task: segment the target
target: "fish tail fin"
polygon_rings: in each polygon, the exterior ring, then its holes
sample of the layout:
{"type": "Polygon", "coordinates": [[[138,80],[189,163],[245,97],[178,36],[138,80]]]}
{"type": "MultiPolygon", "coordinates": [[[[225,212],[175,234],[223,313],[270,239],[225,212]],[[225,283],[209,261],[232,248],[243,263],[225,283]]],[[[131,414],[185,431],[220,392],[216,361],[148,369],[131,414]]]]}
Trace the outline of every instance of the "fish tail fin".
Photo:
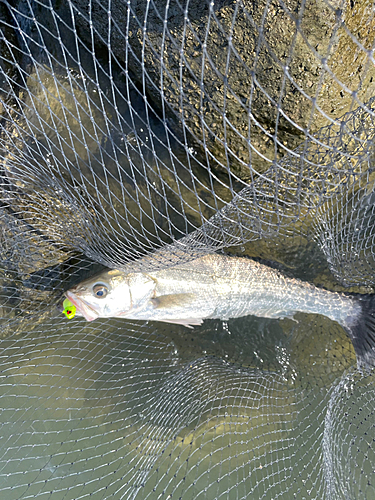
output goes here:
{"type": "Polygon", "coordinates": [[[368,371],[375,367],[375,294],[371,295],[364,295],[356,294],[351,296],[357,300],[361,307],[360,313],[354,318],[348,318],[348,321],[343,325],[353,344],[357,359],[357,366],[360,371],[364,370],[368,371]]]}

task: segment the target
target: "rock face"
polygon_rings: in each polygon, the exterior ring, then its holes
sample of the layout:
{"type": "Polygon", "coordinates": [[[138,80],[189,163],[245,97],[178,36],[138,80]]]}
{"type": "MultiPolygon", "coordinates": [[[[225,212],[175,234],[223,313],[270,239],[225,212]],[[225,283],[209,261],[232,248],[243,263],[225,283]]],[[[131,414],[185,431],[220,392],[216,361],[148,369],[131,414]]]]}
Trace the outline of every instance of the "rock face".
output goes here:
{"type": "Polygon", "coordinates": [[[48,5],[19,0],[16,7],[2,7],[6,21],[0,21],[0,72],[9,89],[4,85],[2,90],[14,98],[3,101],[3,177],[41,207],[43,215],[33,223],[36,228],[99,261],[107,247],[114,268],[127,244],[127,257],[148,252],[160,243],[169,243],[199,228],[202,239],[209,237],[221,245],[234,235],[234,244],[257,237],[271,237],[305,217],[313,218],[314,210],[338,193],[355,167],[359,173],[368,157],[373,128],[370,111],[362,105],[374,91],[370,49],[374,36],[371,4],[326,3],[317,0],[259,3],[224,1],[208,3],[194,0],[180,4],[175,0],[90,2],[75,0],[48,5]],[[322,129],[346,111],[358,107],[357,120],[361,125],[338,123],[322,129]],[[216,226],[209,218],[238,195],[240,199],[226,209],[226,217],[216,217],[216,226]],[[263,176],[256,176],[282,157],[283,161],[263,176]],[[11,76],[12,67],[17,68],[18,78],[11,76]],[[115,236],[108,246],[108,233],[115,236]],[[326,191],[327,178],[333,187],[326,191]],[[201,154],[193,157],[198,147],[201,154]]]}
{"type": "Polygon", "coordinates": [[[375,68],[369,57],[375,34],[371,2],[334,1],[329,4],[320,0],[278,2],[224,1],[210,3],[194,0],[189,2],[133,0],[127,4],[119,0],[112,1],[110,16],[107,11],[109,5],[106,1],[88,6],[86,1],[74,0],[77,33],[87,46],[108,46],[123,69],[133,73],[133,77],[179,132],[186,132],[189,144],[203,148],[212,168],[226,171],[230,168],[232,174],[246,181],[251,179],[253,170],[265,171],[274,158],[279,158],[302,142],[306,133],[311,134],[347,111],[355,108],[375,93],[375,68]]]}
{"type": "MultiPolygon", "coordinates": [[[[375,92],[375,68],[370,56],[375,34],[371,1],[335,0],[329,3],[320,0],[254,1],[246,0],[238,1],[220,0],[216,2],[201,1],[131,0],[127,3],[122,0],[92,2],[73,0],[69,2],[55,2],[54,12],[39,4],[32,4],[32,16],[47,28],[42,31],[30,20],[27,30],[31,38],[43,37],[43,42],[55,44],[58,37],[84,49],[88,60],[93,49],[98,57],[110,55],[129,78],[130,86],[137,86],[168,121],[168,125],[186,144],[204,153],[206,162],[211,170],[233,175],[246,182],[252,179],[253,173],[266,171],[274,159],[280,158],[322,127],[368,100],[375,92]],[[58,23],[59,33],[55,32],[58,23]]],[[[3,36],[15,44],[8,36],[9,26],[18,24],[16,12],[30,14],[30,5],[24,0],[20,0],[10,19],[7,11],[2,18],[9,20],[2,24],[3,36]]],[[[41,51],[38,44],[30,44],[31,52],[41,51]]],[[[2,52],[6,55],[7,45],[3,40],[2,52]]]]}

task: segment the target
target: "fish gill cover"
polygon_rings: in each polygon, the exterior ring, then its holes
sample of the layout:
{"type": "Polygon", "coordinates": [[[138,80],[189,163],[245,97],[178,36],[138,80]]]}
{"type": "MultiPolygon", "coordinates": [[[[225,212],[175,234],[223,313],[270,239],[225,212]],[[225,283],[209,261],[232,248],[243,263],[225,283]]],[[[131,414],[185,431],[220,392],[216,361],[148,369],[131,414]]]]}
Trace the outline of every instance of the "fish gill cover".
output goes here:
{"type": "Polygon", "coordinates": [[[159,269],[215,251],[257,258],[287,273],[331,290],[371,293],[374,285],[374,235],[375,231],[374,156],[375,77],[373,5],[366,1],[270,1],[84,0],[0,1],[0,239],[0,357],[0,496],[8,500],[29,499],[292,499],[374,499],[374,375],[356,371],[354,350],[342,327],[321,316],[300,314],[284,321],[250,317],[227,321],[211,320],[193,329],[153,322],[101,319],[89,324],[81,318],[66,319],[57,308],[65,290],[101,269],[112,268],[159,269]]]}

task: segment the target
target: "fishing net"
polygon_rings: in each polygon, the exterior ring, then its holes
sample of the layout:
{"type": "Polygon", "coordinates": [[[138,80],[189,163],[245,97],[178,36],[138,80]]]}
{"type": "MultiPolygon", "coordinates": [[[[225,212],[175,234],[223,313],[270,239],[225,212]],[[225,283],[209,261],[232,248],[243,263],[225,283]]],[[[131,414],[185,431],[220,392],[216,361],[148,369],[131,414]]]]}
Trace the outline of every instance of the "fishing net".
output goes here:
{"type": "Polygon", "coordinates": [[[229,321],[210,320],[191,330],[175,325],[107,318],[88,323],[81,318],[66,320],[56,308],[64,292],[73,285],[105,268],[141,270],[164,268],[215,251],[252,257],[294,276],[332,290],[371,294],[374,284],[375,255],[374,132],[375,102],[374,19],[372,3],[361,1],[261,1],[96,0],[4,0],[0,2],[0,325],[1,329],[0,408],[0,493],[6,499],[277,499],[375,499],[374,452],[374,375],[357,371],[353,347],[341,326],[321,316],[298,313],[294,319],[274,320],[251,316],[229,321]]]}

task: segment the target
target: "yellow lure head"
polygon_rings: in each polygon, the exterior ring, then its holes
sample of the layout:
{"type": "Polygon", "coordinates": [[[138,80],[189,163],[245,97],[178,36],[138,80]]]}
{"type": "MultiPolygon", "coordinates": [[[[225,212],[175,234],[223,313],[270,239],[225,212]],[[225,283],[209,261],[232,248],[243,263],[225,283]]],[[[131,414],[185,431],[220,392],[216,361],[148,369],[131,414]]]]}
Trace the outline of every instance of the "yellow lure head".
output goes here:
{"type": "Polygon", "coordinates": [[[73,319],[76,313],[76,307],[67,299],[65,299],[63,303],[63,312],[68,319],[73,319]]]}

